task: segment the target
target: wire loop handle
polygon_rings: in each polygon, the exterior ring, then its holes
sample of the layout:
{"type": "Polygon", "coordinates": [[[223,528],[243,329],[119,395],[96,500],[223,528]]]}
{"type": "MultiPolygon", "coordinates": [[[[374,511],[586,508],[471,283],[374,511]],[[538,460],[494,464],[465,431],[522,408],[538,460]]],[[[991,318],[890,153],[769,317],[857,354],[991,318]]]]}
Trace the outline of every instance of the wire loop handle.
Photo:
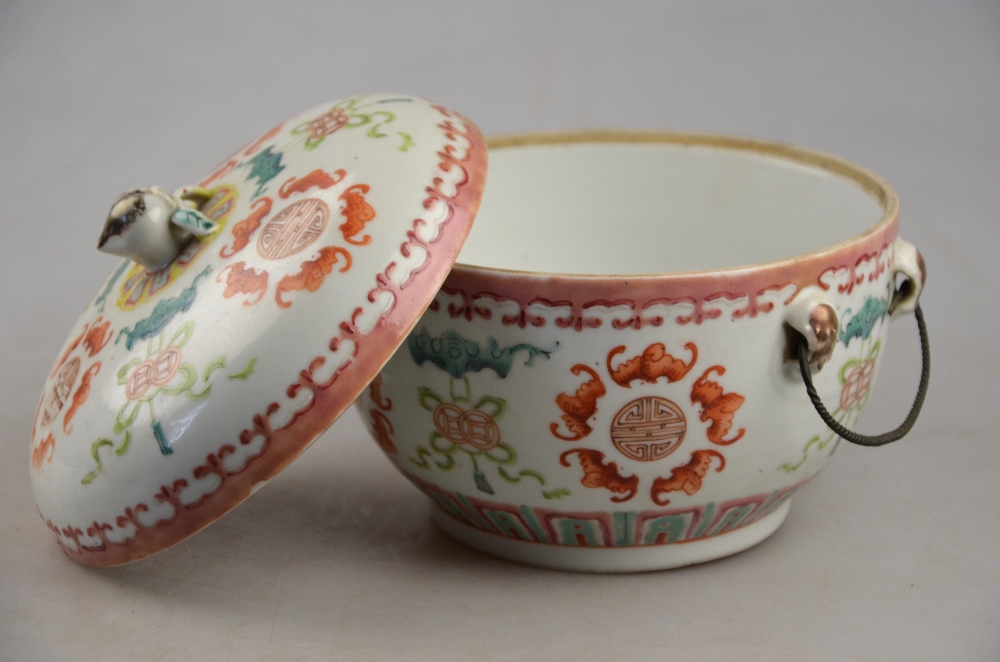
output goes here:
{"type": "Polygon", "coordinates": [[[800,369],[807,392],[817,412],[829,428],[846,441],[866,447],[877,447],[896,441],[904,437],[913,427],[923,406],[929,384],[930,364],[930,353],[928,335],[922,311],[918,303],[913,312],[917,323],[921,343],[922,365],[921,375],[915,400],[907,416],[901,425],[894,430],[880,435],[864,435],[848,429],[835,420],[823,404],[812,381],[808,360],[808,343],[803,335],[800,339],[797,354],[800,369]]]}

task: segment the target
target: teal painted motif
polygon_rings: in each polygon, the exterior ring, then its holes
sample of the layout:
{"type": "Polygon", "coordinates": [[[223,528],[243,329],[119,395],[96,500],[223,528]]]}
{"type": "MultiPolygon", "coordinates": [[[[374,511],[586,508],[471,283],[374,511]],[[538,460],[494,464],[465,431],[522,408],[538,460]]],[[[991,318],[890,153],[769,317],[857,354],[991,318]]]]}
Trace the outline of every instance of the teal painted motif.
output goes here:
{"type": "Polygon", "coordinates": [[[99,296],[95,299],[94,304],[98,308],[99,312],[103,312],[106,299],[109,295],[115,284],[131,263],[132,264],[131,260],[125,259],[119,265],[108,281],[106,286],[99,296]]]}
{"type": "Polygon", "coordinates": [[[203,214],[196,210],[182,207],[173,213],[171,217],[172,222],[188,231],[195,236],[202,237],[210,235],[218,229],[218,225],[203,214]]]}
{"type": "Polygon", "coordinates": [[[242,163],[238,167],[250,166],[250,170],[246,177],[247,181],[254,179],[258,181],[258,186],[251,199],[257,198],[265,192],[267,183],[276,177],[285,167],[281,162],[283,154],[279,152],[273,152],[273,146],[268,146],[267,148],[259,152],[247,161],[242,163]]]}
{"type": "Polygon", "coordinates": [[[484,532],[517,540],[553,545],[596,548],[645,546],[675,544],[723,535],[756,522],[778,511],[806,480],[780,490],[703,506],[661,511],[654,510],[603,512],[559,512],[550,507],[538,508],[480,499],[460,493],[448,491],[410,475],[411,480],[422,490],[450,517],[461,523],[484,532]]]}
{"type": "Polygon", "coordinates": [[[199,280],[211,272],[211,267],[207,267],[195,277],[190,286],[186,288],[176,297],[159,301],[154,308],[150,316],[137,322],[132,330],[126,327],[121,330],[115,341],[116,345],[123,335],[126,337],[125,348],[131,350],[136,341],[150,338],[161,332],[177,314],[188,310],[194,302],[196,297],[196,287],[199,280]]]}
{"type": "MultiPolygon", "coordinates": [[[[876,298],[868,295],[861,310],[852,317],[841,331],[839,337],[846,348],[852,339],[859,337],[865,340],[869,338],[876,323],[883,319],[888,312],[890,301],[886,298],[876,298]]],[[[849,308],[844,314],[845,318],[851,312],[849,308]]]]}
{"type": "Polygon", "coordinates": [[[520,352],[527,352],[527,359],[523,365],[532,366],[537,356],[547,359],[558,346],[558,342],[552,350],[544,350],[526,343],[501,348],[493,337],[489,338],[487,346],[484,350],[475,342],[467,340],[453,331],[447,331],[439,338],[432,338],[424,327],[419,334],[411,334],[408,339],[408,345],[412,358],[420,366],[427,360],[456,379],[462,378],[469,372],[479,372],[486,369],[493,370],[500,378],[505,378],[512,368],[515,355],[520,352]]]}

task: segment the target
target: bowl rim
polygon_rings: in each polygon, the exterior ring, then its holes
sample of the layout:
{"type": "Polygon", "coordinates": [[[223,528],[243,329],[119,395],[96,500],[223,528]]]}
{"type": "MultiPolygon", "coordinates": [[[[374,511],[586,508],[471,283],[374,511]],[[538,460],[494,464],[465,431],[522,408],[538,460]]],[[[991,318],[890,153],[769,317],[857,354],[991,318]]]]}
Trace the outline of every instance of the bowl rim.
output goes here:
{"type": "Polygon", "coordinates": [[[865,242],[885,231],[898,219],[899,207],[898,196],[890,184],[871,170],[846,159],[818,150],[788,143],[724,134],[651,130],[607,129],[586,129],[502,134],[485,138],[488,150],[544,145],[605,144],[663,144],[720,148],[754,153],[820,169],[853,182],[880,204],[884,212],[879,220],[862,232],[837,243],[812,251],[774,260],[712,269],[642,273],[583,273],[523,270],[476,265],[455,261],[452,271],[483,275],[494,274],[539,278],[600,279],[640,280],[732,275],[762,270],[779,269],[809,260],[826,258],[865,242]]]}

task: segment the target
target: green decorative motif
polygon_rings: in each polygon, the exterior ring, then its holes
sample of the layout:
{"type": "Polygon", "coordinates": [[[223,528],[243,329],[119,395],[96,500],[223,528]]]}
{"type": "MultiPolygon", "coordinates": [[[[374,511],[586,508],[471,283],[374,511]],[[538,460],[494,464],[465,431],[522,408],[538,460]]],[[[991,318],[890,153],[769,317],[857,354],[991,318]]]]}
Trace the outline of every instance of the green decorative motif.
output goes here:
{"type": "MultiPolygon", "coordinates": [[[[383,138],[388,135],[381,130],[384,126],[396,120],[396,113],[376,107],[387,104],[398,103],[410,103],[412,99],[387,99],[371,101],[365,96],[340,101],[323,114],[298,125],[291,130],[292,135],[305,136],[304,149],[313,150],[323,143],[327,137],[340,130],[367,127],[366,135],[371,138],[383,138]]],[[[412,138],[407,134],[399,132],[404,141],[400,151],[407,151],[408,147],[413,144],[412,138]]]]}
{"type": "Polygon", "coordinates": [[[410,475],[410,479],[449,517],[466,526],[513,540],[566,547],[612,548],[676,544],[721,535],[759,521],[782,508],[805,481],[780,490],[724,501],[667,510],[649,510],[602,512],[587,511],[579,512],[554,510],[551,503],[541,507],[505,503],[447,490],[410,475]]]}
{"type": "MultiPolygon", "coordinates": [[[[418,388],[418,399],[421,406],[431,412],[435,429],[429,434],[427,446],[417,445],[414,457],[410,458],[411,463],[420,468],[430,470],[433,466],[446,472],[464,465],[465,458],[470,463],[474,482],[479,491],[491,495],[495,493],[483,468],[495,468],[497,477],[507,483],[517,484],[528,478],[543,487],[548,483],[542,474],[532,469],[515,469],[518,459],[516,450],[503,440],[498,422],[509,409],[506,400],[492,396],[474,397],[468,377],[463,377],[461,381],[450,379],[448,401],[429,387],[418,388]],[[457,383],[463,387],[459,393],[454,392],[457,383]]],[[[560,498],[569,494],[568,490],[560,488],[542,492],[546,499],[560,498]]]]}
{"type": "Polygon", "coordinates": [[[150,338],[163,330],[178,313],[187,311],[195,301],[197,282],[211,272],[211,267],[207,267],[195,277],[190,286],[186,288],[176,297],[161,300],[157,303],[149,317],[138,321],[131,330],[127,327],[123,328],[116,339],[116,345],[123,335],[126,337],[125,348],[131,350],[136,341],[150,338]]]}
{"type": "Polygon", "coordinates": [[[255,369],[255,365],[257,361],[257,357],[253,357],[250,361],[246,368],[242,371],[237,373],[228,375],[228,379],[233,380],[235,379],[244,380],[248,379],[253,373],[255,369]]]}
{"type": "MultiPolygon", "coordinates": [[[[839,400],[839,405],[831,414],[839,423],[849,428],[856,424],[869,398],[876,365],[876,360],[880,352],[881,341],[877,340],[870,344],[864,343],[859,357],[851,358],[842,365],[838,373],[838,378],[842,388],[839,400]]],[[[836,442],[830,451],[830,455],[836,452],[841,437],[828,428],[825,434],[813,436],[806,442],[801,459],[795,463],[784,463],[777,468],[786,473],[791,473],[803,466],[812,451],[821,452],[835,440],[836,442]]]]}
{"type": "MultiPolygon", "coordinates": [[[[845,310],[841,318],[847,320],[840,332],[839,339],[847,348],[855,337],[861,339],[860,354],[848,360],[839,369],[838,378],[842,388],[838,407],[830,413],[839,423],[849,428],[857,423],[869,397],[877,359],[881,346],[881,341],[872,339],[873,329],[887,317],[889,306],[889,297],[878,298],[868,295],[860,310],[851,317],[851,309],[845,310]]],[[[790,474],[803,466],[813,451],[821,452],[835,441],[829,455],[835,454],[841,439],[833,430],[826,429],[823,433],[810,438],[803,448],[802,457],[796,462],[785,462],[777,469],[790,474]]]]}
{"type": "Polygon", "coordinates": [[[493,337],[489,338],[487,346],[484,350],[475,342],[467,340],[453,331],[447,331],[438,338],[432,338],[425,327],[417,334],[411,334],[408,338],[408,346],[411,356],[417,365],[422,365],[427,360],[456,379],[464,377],[466,373],[479,372],[485,369],[493,370],[500,378],[505,378],[512,368],[515,355],[520,352],[527,352],[527,358],[523,365],[532,366],[537,356],[547,359],[558,346],[550,350],[544,350],[526,343],[501,348],[493,337]]]}
{"type": "MultiPolygon", "coordinates": [[[[861,310],[852,317],[841,331],[839,337],[846,348],[853,338],[860,338],[865,341],[869,338],[876,323],[880,321],[888,314],[889,304],[888,298],[876,298],[869,295],[866,299],[861,310]]],[[[846,309],[844,317],[850,314],[852,310],[846,309]]]]}
{"type": "MultiPolygon", "coordinates": [[[[193,337],[195,325],[192,320],[180,326],[169,338],[161,331],[156,342],[149,338],[144,358],[134,357],[121,367],[116,374],[118,384],[124,387],[125,402],[117,412],[113,428],[113,434],[122,438],[118,445],[111,437],[102,437],[93,442],[91,453],[97,467],[81,479],[83,484],[89,484],[103,472],[102,449],[111,448],[115,456],[124,456],[129,449],[133,436],[132,431],[141,411],[147,410],[151,429],[162,455],[173,454],[171,442],[157,416],[155,404],[158,400],[183,395],[195,402],[209,397],[212,387],[210,381],[213,375],[226,367],[227,361],[224,355],[212,360],[200,372],[192,363],[184,362],[183,349],[193,337]]],[[[249,366],[235,377],[241,379],[249,377],[256,359],[252,359],[249,366]]]]}
{"type": "Polygon", "coordinates": [[[240,163],[238,167],[250,166],[250,170],[246,177],[246,181],[257,179],[258,186],[251,199],[255,199],[264,193],[267,183],[276,177],[285,167],[281,162],[283,154],[279,152],[273,152],[273,146],[268,146],[267,148],[259,152],[245,162],[240,163]]]}

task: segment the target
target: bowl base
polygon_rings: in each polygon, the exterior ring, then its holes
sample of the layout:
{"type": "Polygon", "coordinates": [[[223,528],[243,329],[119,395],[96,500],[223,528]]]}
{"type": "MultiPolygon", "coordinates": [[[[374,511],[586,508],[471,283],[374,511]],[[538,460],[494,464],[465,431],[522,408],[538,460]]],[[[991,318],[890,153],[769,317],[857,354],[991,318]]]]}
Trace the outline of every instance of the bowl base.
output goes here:
{"type": "Polygon", "coordinates": [[[506,559],[530,565],[569,571],[604,573],[618,573],[663,570],[709,561],[731,555],[749,548],[764,540],[780,527],[789,512],[791,500],[787,500],[773,512],[751,524],[720,535],[682,543],[646,546],[593,548],[543,544],[507,538],[481,531],[459,522],[437,507],[432,508],[432,520],[449,536],[478,550],[506,559]]]}

